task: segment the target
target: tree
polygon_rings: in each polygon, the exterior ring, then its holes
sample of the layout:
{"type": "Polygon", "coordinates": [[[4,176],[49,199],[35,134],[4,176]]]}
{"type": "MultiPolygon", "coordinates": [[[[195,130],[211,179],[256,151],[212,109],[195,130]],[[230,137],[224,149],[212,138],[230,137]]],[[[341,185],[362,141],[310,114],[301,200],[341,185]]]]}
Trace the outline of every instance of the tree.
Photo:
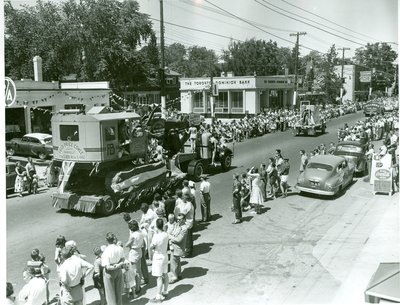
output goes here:
{"type": "Polygon", "coordinates": [[[384,91],[386,87],[391,87],[395,81],[395,75],[396,67],[392,64],[398,55],[396,51],[394,51],[390,45],[386,43],[379,43],[369,44],[369,43],[364,47],[358,48],[355,53],[354,59],[355,63],[369,69],[373,71],[372,76],[372,86],[373,90],[384,91]]]}
{"type": "Polygon", "coordinates": [[[342,85],[342,82],[339,76],[334,72],[334,67],[339,63],[337,56],[335,45],[332,45],[328,52],[325,55],[321,64],[321,82],[322,90],[326,93],[327,101],[330,102],[335,101],[339,94],[340,89],[342,85]]]}
{"type": "Polygon", "coordinates": [[[165,47],[165,63],[166,67],[178,72],[183,75],[185,75],[188,73],[187,58],[187,51],[184,45],[179,43],[174,43],[170,45],[165,47]]]}
{"type": "Polygon", "coordinates": [[[5,42],[6,74],[15,78],[32,77],[32,57],[39,54],[43,59],[43,80],[58,80],[71,73],[77,74],[78,80],[88,81],[109,80],[114,88],[124,87],[128,83],[136,83],[144,81],[151,66],[158,65],[155,59],[157,50],[152,24],[147,15],[140,13],[137,1],[131,0],[82,0],[78,3],[74,0],[70,0],[61,4],[43,3],[39,0],[35,6],[31,7],[25,6],[18,11],[8,4],[5,8],[5,42]],[[141,52],[140,48],[147,43],[146,49],[141,52]]]}
{"type": "Polygon", "coordinates": [[[227,70],[232,71],[237,75],[252,75],[256,72],[256,75],[275,75],[284,68],[284,63],[287,62],[288,57],[287,50],[283,49],[281,51],[279,61],[277,54],[280,52],[276,42],[251,39],[244,42],[229,42],[228,50],[224,51],[223,57],[225,62],[225,66],[227,70]]]}
{"type": "Polygon", "coordinates": [[[204,47],[196,46],[191,46],[187,51],[188,56],[187,59],[187,77],[194,77],[209,76],[213,75],[218,72],[218,58],[213,50],[210,50],[204,47]]]}

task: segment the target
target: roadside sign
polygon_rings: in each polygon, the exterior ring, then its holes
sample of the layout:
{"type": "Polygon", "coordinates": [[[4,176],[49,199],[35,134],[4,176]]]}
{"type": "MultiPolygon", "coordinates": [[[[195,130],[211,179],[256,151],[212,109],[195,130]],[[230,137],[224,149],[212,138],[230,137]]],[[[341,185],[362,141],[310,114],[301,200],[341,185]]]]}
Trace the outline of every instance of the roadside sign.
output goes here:
{"type": "Polygon", "coordinates": [[[11,78],[7,77],[5,77],[5,100],[6,106],[11,106],[16,100],[16,96],[17,96],[15,83],[13,82],[11,78]]]}
{"type": "Polygon", "coordinates": [[[189,116],[189,125],[192,126],[197,126],[201,124],[201,117],[199,113],[190,113],[189,116]]]}
{"type": "Polygon", "coordinates": [[[377,193],[385,193],[392,194],[393,191],[392,186],[392,178],[391,159],[391,155],[387,154],[381,158],[378,154],[374,154],[372,162],[371,176],[371,180],[373,181],[374,190],[374,194],[377,193]]]}
{"type": "Polygon", "coordinates": [[[360,71],[360,82],[365,83],[369,83],[371,80],[371,71],[360,71]]]}

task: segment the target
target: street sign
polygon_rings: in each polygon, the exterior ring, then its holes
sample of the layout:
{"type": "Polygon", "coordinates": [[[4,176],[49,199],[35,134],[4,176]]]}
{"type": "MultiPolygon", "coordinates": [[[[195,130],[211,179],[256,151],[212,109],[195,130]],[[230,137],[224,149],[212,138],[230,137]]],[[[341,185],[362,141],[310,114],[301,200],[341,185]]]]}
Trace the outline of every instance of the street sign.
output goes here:
{"type": "Polygon", "coordinates": [[[16,96],[17,96],[15,83],[13,82],[11,78],[7,77],[5,77],[5,100],[6,106],[11,106],[16,100],[16,96]]]}
{"type": "Polygon", "coordinates": [[[212,94],[213,96],[217,96],[219,95],[219,91],[218,84],[214,83],[212,85],[212,94]]]}

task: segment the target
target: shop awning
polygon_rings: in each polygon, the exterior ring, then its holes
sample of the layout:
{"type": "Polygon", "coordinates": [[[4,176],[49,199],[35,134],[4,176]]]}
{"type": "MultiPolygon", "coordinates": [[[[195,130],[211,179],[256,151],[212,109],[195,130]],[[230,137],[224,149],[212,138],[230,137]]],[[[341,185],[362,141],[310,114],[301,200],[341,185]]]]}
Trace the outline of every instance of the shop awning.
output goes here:
{"type": "Polygon", "coordinates": [[[367,286],[365,293],[365,301],[369,303],[379,303],[380,299],[396,302],[400,302],[400,265],[399,261],[394,263],[381,263],[371,278],[367,286]]]}

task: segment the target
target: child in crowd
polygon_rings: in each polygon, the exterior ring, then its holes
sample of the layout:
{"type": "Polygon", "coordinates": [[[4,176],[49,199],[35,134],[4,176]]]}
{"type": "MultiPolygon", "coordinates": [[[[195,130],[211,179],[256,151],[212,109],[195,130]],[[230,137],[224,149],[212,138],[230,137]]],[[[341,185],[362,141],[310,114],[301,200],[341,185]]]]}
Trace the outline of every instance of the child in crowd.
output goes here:
{"type": "Polygon", "coordinates": [[[101,256],[103,251],[102,251],[100,247],[93,248],[93,252],[95,256],[94,267],[93,279],[94,287],[99,290],[100,300],[100,305],[106,305],[106,301],[104,288],[103,275],[103,268],[101,264],[101,256]]]}
{"type": "Polygon", "coordinates": [[[168,233],[169,234],[171,233],[175,223],[175,218],[174,214],[169,214],[168,217],[168,221],[166,223],[164,227],[164,231],[168,233]]]}
{"type": "Polygon", "coordinates": [[[136,275],[136,272],[135,267],[134,269],[129,261],[125,261],[123,271],[124,288],[126,289],[129,295],[129,297],[134,298],[135,296],[134,291],[135,293],[135,283],[136,283],[135,279],[136,275]]]}

